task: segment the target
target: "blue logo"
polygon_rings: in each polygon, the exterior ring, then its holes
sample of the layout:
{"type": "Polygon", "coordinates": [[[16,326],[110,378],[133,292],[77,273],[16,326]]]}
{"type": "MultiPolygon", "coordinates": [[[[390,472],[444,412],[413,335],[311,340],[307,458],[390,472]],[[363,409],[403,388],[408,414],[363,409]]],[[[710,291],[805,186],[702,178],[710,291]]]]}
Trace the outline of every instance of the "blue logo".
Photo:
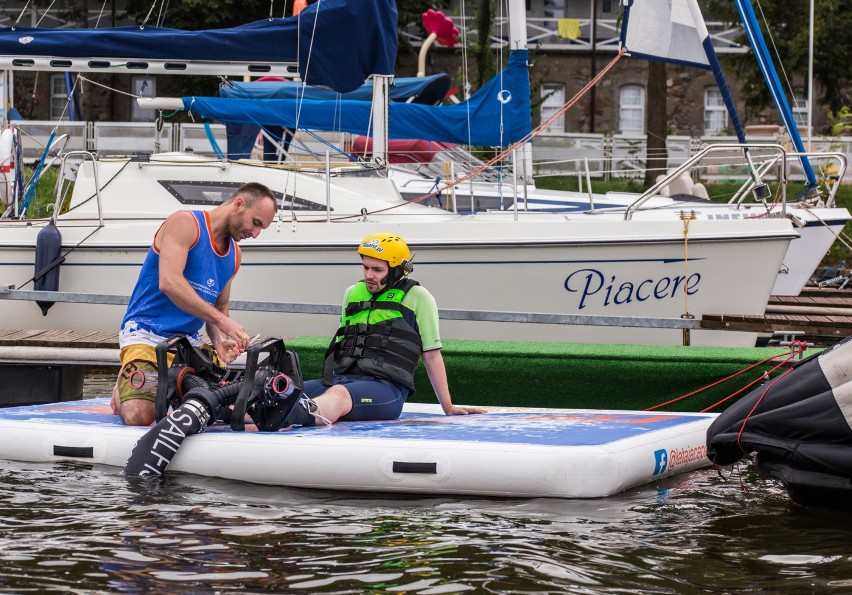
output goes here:
{"type": "Polygon", "coordinates": [[[668,454],[666,449],[662,449],[654,451],[655,463],[655,468],[653,474],[655,476],[663,473],[666,471],[668,464],[668,454]]]}

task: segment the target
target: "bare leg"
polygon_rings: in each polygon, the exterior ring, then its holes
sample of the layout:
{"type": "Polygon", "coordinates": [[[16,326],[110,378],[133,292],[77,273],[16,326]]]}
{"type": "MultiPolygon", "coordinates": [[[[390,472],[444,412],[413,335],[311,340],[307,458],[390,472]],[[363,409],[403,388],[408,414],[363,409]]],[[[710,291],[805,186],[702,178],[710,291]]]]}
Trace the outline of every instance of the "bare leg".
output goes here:
{"type": "Polygon", "coordinates": [[[344,385],[338,384],[331,387],[319,396],[313,399],[317,405],[318,409],[315,415],[316,425],[324,425],[330,423],[334,423],[341,417],[349,413],[352,408],[352,399],[350,394],[344,385]]]}

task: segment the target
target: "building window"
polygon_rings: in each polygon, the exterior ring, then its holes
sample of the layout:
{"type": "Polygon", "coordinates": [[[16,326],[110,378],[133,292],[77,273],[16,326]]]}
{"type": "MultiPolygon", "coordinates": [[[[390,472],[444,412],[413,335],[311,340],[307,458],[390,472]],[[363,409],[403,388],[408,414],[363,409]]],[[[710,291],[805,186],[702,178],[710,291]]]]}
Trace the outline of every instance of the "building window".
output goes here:
{"type": "Polygon", "coordinates": [[[638,85],[626,85],[620,89],[619,106],[619,128],[622,133],[640,133],[644,131],[645,127],[645,92],[644,88],[638,85]]]}
{"type": "MultiPolygon", "coordinates": [[[[565,88],[563,84],[549,83],[544,83],[541,88],[542,103],[541,106],[541,121],[543,122],[549,118],[559,110],[565,104],[565,88]]],[[[564,120],[564,114],[556,119],[545,129],[545,133],[562,133],[565,131],[564,120]]]]}
{"type": "Polygon", "coordinates": [[[50,77],[50,120],[60,120],[66,112],[66,106],[68,102],[68,94],[66,89],[65,74],[52,74],[50,77]]]}
{"type": "Polygon", "coordinates": [[[807,132],[808,115],[809,107],[807,95],[807,90],[802,88],[794,88],[791,106],[793,117],[797,127],[802,131],[807,132]]]}
{"type": "Polygon", "coordinates": [[[721,91],[718,88],[713,87],[705,89],[704,100],[704,135],[718,135],[728,127],[728,113],[726,109],[721,91]]]}
{"type": "MultiPolygon", "coordinates": [[[[139,97],[156,97],[156,80],[150,76],[136,76],[132,78],[132,95],[139,97]]],[[[135,98],[131,99],[131,121],[138,122],[150,122],[156,120],[156,110],[146,109],[140,108],[135,98]]]]}

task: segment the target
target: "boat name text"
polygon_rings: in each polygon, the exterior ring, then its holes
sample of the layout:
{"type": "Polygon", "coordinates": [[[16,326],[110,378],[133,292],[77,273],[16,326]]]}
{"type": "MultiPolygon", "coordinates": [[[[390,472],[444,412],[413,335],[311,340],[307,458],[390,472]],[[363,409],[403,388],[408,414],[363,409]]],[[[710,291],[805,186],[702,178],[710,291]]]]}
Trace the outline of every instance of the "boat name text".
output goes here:
{"type": "Polygon", "coordinates": [[[564,286],[568,293],[580,293],[579,309],[583,309],[594,300],[602,301],[601,306],[619,305],[645,301],[651,299],[662,300],[676,297],[684,292],[688,295],[693,295],[698,292],[701,275],[695,272],[687,277],[683,275],[651,278],[636,282],[627,280],[619,281],[615,275],[606,276],[602,271],[590,268],[576,270],[565,279],[564,286]]]}

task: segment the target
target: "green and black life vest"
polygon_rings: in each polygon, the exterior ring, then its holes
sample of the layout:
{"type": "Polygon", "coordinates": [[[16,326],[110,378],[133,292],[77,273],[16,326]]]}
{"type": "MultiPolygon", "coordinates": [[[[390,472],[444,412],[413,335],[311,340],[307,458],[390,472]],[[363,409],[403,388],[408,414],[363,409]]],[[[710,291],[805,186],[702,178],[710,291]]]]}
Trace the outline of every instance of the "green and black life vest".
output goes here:
{"type": "Polygon", "coordinates": [[[406,316],[413,320],[414,312],[401,304],[408,290],[419,283],[410,279],[405,279],[392,288],[387,289],[377,296],[370,293],[363,281],[358,282],[351,291],[341,324],[328,349],[324,365],[323,382],[329,386],[332,381],[332,374],[357,373],[387,379],[405,386],[414,392],[414,373],[422,351],[422,343],[418,330],[405,320],[406,316]]]}

